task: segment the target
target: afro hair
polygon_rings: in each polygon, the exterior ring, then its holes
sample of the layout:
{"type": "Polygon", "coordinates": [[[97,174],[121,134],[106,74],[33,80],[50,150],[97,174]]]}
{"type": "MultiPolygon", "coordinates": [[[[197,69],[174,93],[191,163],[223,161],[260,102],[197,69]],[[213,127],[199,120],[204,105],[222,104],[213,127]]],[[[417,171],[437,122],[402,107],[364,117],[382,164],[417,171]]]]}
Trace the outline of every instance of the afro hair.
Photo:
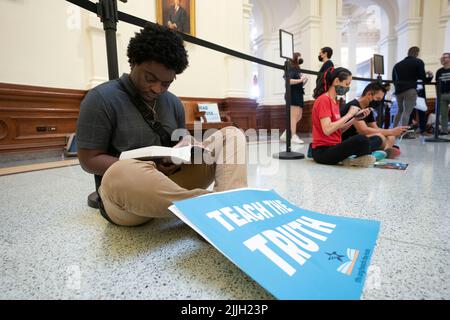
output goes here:
{"type": "Polygon", "coordinates": [[[167,68],[173,70],[178,74],[182,73],[188,65],[188,57],[187,52],[184,46],[182,37],[176,33],[176,32],[158,24],[152,24],[148,23],[139,33],[135,33],[135,37],[131,38],[127,50],[128,60],[130,64],[140,64],[144,62],[151,61],[163,64],[167,68]]]}

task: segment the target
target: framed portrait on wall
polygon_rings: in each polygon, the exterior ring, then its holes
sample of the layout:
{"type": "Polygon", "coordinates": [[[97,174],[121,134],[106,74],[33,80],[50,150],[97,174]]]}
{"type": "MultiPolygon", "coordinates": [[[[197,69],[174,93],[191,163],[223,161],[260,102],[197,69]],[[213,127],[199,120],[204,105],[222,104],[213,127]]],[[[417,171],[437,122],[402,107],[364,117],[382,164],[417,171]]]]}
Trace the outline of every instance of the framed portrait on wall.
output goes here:
{"type": "Polygon", "coordinates": [[[156,10],[157,22],[162,25],[168,26],[169,28],[174,29],[181,32],[195,36],[195,0],[156,0],[156,10]]]}

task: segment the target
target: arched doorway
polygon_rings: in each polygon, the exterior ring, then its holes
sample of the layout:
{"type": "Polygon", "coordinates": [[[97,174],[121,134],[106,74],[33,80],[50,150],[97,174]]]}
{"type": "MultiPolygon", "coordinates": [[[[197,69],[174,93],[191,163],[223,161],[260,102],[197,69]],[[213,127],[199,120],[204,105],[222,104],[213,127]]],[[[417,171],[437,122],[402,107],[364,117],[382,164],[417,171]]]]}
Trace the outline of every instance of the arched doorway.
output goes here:
{"type": "MultiPolygon", "coordinates": [[[[342,47],[341,49],[342,65],[350,69],[356,76],[369,78],[378,76],[373,74],[372,69],[372,58],[374,53],[380,54],[384,56],[384,72],[383,79],[391,79],[391,70],[397,59],[397,40],[395,32],[395,27],[398,21],[398,7],[396,1],[371,0],[343,0],[343,16],[344,22],[342,30],[342,47]]],[[[365,85],[363,82],[356,82],[353,87],[352,94],[355,95],[360,94],[365,85]]]]}
{"type": "MultiPolygon", "coordinates": [[[[294,34],[295,43],[294,48],[300,48],[300,0],[286,0],[281,2],[277,0],[249,0],[253,6],[250,30],[251,37],[250,41],[251,53],[260,58],[276,63],[283,64],[284,62],[279,53],[279,40],[278,35],[279,29],[284,29],[294,34]]],[[[282,71],[262,66],[254,65],[252,77],[256,75],[259,87],[258,94],[258,103],[265,105],[272,105],[284,103],[284,83],[282,71]]]]}

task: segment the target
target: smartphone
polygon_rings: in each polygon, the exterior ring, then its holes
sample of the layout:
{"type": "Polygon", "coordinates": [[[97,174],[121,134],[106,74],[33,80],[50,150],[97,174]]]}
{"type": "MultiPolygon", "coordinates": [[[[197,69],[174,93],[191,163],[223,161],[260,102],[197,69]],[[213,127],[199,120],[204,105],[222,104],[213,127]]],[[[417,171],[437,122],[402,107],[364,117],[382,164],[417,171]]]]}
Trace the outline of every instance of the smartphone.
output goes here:
{"type": "Polygon", "coordinates": [[[360,120],[364,118],[364,114],[360,111],[358,113],[354,115],[354,117],[356,120],[360,120]]]}

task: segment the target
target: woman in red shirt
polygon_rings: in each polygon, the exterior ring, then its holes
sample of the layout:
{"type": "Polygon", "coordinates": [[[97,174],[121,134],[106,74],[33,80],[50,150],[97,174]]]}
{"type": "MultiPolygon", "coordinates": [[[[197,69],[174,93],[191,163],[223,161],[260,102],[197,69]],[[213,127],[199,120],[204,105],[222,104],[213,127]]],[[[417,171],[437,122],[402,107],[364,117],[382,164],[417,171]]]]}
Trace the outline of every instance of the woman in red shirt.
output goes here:
{"type": "Polygon", "coordinates": [[[360,120],[364,118],[370,113],[370,109],[366,109],[362,110],[355,106],[350,107],[348,113],[342,117],[340,115],[340,106],[336,96],[343,96],[348,92],[352,78],[351,72],[344,68],[329,68],[325,73],[321,85],[314,93],[315,102],[313,107],[312,116],[313,130],[312,155],[314,160],[319,163],[324,164],[335,165],[342,161],[344,165],[369,166],[375,162],[375,158],[371,154],[369,140],[365,135],[357,135],[342,142],[341,133],[351,127],[355,120],[360,120]]]}

